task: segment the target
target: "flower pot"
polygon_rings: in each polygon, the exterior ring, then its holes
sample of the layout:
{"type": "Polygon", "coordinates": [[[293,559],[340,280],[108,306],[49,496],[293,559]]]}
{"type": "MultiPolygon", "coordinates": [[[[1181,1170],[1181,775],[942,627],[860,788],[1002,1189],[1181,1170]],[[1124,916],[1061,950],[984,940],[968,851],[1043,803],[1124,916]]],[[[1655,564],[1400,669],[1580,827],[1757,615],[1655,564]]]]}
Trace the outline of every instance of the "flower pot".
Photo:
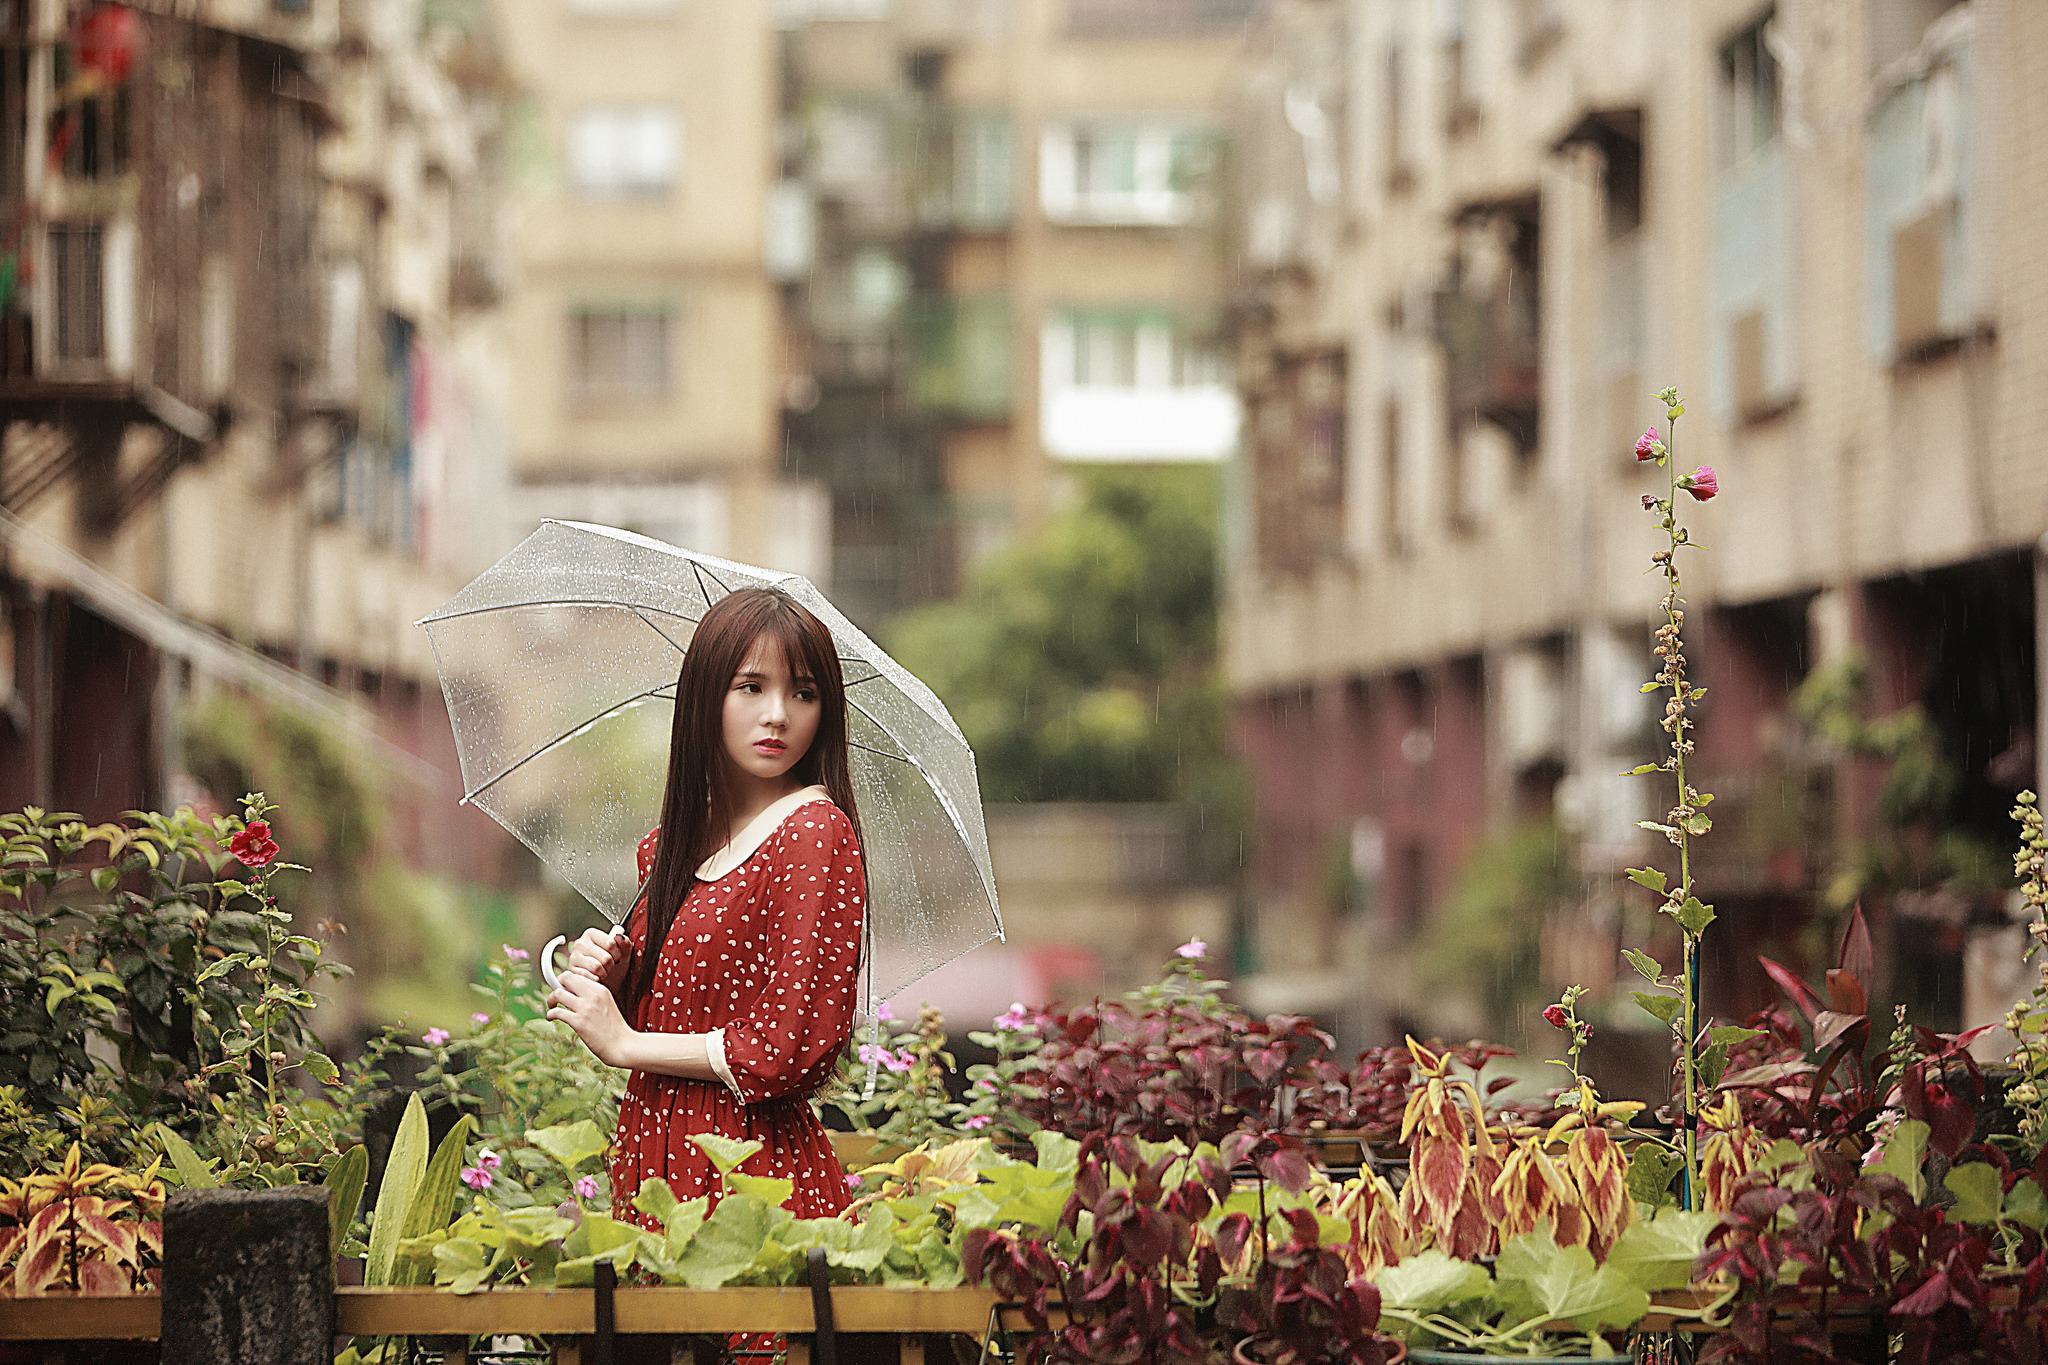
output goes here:
{"type": "MultiPolygon", "coordinates": [[[[1273,1356],[1273,1344],[1270,1337],[1261,1334],[1241,1339],[1232,1346],[1232,1358],[1236,1365],[1268,1365],[1273,1356]]],[[[1411,1357],[1407,1344],[1398,1338],[1379,1333],[1374,1333],[1384,1349],[1381,1365],[1400,1365],[1411,1357]]]]}

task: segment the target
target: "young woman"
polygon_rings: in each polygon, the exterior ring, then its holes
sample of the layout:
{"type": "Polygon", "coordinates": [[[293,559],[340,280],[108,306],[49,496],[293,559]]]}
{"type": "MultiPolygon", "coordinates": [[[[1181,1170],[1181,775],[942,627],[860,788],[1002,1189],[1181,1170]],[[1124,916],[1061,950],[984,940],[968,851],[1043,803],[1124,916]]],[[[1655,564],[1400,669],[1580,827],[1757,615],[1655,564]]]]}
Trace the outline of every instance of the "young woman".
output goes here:
{"type": "Polygon", "coordinates": [[[570,968],[549,998],[548,1017],[567,1022],[602,1062],[631,1070],[610,1167],[614,1215],[655,1225],[630,1207],[643,1180],[663,1177],[680,1199],[716,1193],[710,1163],[688,1135],[708,1132],[764,1144],[743,1170],[795,1181],[791,1210],[805,1217],[831,1216],[849,1203],[844,1174],[808,1097],[829,1079],[853,1028],[866,890],[848,762],[845,691],[830,632],[794,599],[775,590],[733,592],[711,608],[697,627],[680,670],[661,823],[640,845],[640,875],[647,885],[621,940],[593,928],[570,946],[570,968]]]}

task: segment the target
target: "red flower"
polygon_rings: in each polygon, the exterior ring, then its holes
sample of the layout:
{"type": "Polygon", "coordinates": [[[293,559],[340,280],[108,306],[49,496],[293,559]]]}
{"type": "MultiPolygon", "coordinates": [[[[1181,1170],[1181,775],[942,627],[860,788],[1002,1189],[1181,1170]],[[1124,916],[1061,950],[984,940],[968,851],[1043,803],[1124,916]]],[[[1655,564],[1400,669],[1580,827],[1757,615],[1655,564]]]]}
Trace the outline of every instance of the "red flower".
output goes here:
{"type": "Polygon", "coordinates": [[[1705,501],[1715,497],[1719,490],[1715,473],[1710,466],[1701,466],[1680,481],[1682,487],[1698,500],[1705,501]]]}
{"type": "Polygon", "coordinates": [[[1664,447],[1654,428],[1645,431],[1635,444],[1635,454],[1638,462],[1647,462],[1658,458],[1664,452],[1664,447]]]}
{"type": "Polygon", "coordinates": [[[1543,1018],[1553,1026],[1562,1030],[1567,1030],[1571,1028],[1571,1022],[1567,1013],[1563,1006],[1559,1004],[1552,1004],[1543,1011],[1543,1018]]]}
{"type": "Polygon", "coordinates": [[[279,847],[270,836],[270,828],[266,822],[256,820],[229,840],[229,851],[243,866],[254,869],[266,866],[279,856],[279,847]]]}

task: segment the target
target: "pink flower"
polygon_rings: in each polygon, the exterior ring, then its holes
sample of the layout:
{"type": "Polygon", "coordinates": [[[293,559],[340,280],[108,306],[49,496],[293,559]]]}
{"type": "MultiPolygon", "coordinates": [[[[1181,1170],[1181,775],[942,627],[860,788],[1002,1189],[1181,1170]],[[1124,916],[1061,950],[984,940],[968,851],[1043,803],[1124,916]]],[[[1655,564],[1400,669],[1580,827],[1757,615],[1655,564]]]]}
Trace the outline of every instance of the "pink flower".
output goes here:
{"type": "Polygon", "coordinates": [[[490,1189],[493,1183],[493,1177],[490,1171],[479,1167],[467,1167],[460,1172],[460,1180],[473,1190],[482,1191],[490,1189]]]}
{"type": "Polygon", "coordinates": [[[586,1175],[577,1180],[573,1187],[576,1194],[583,1199],[595,1199],[598,1194],[598,1185],[594,1176],[586,1175]]]}
{"type": "Polygon", "coordinates": [[[270,836],[270,827],[265,821],[251,821],[243,831],[233,836],[229,842],[229,851],[243,866],[253,869],[263,868],[278,857],[279,847],[270,836]]]}
{"type": "Polygon", "coordinates": [[[976,1082],[975,1089],[991,1093],[997,1092],[998,1087],[996,1081],[990,1077],[984,1077],[976,1082]]]}
{"type": "Polygon", "coordinates": [[[488,1013],[478,1012],[470,1015],[470,1023],[473,1028],[480,1028],[489,1024],[491,1017],[488,1013]]]}
{"type": "Polygon", "coordinates": [[[990,1116],[977,1114],[967,1117],[964,1121],[963,1126],[970,1130],[979,1130],[988,1126],[991,1121],[990,1116]]]}
{"type": "Polygon", "coordinates": [[[1640,463],[1657,459],[1664,454],[1665,448],[1655,429],[1651,428],[1644,433],[1635,444],[1635,456],[1640,463]]]}
{"type": "Polygon", "coordinates": [[[1656,511],[1662,501],[1653,495],[1644,494],[1641,498],[1642,507],[1647,511],[1656,511]]]}
{"type": "Polygon", "coordinates": [[[1020,1002],[1014,1002],[1009,1010],[994,1019],[994,1026],[999,1030],[1016,1030],[1026,1027],[1026,1009],[1020,1002]]]}
{"type": "Polygon", "coordinates": [[[1715,497],[1719,490],[1715,473],[1710,466],[1702,466],[1680,480],[1680,486],[1701,502],[1715,497]]]}
{"type": "Polygon", "coordinates": [[[910,1070],[914,1061],[914,1055],[906,1050],[899,1053],[890,1049],[870,1044],[861,1044],[858,1051],[859,1059],[863,1064],[878,1066],[893,1073],[902,1073],[910,1070]]]}
{"type": "Polygon", "coordinates": [[[850,1189],[859,1189],[863,1183],[863,1177],[858,1174],[852,1173],[846,1173],[845,1178],[846,1186],[850,1189]]]}
{"type": "Polygon", "coordinates": [[[1197,936],[1175,949],[1175,953],[1181,958],[1189,960],[1200,960],[1206,957],[1207,944],[1197,936]]]}
{"type": "Polygon", "coordinates": [[[882,1001],[876,1007],[874,1016],[877,1021],[886,1022],[895,1021],[896,1017],[888,1001],[882,1001]]]}
{"type": "Polygon", "coordinates": [[[529,961],[530,953],[526,950],[507,944],[503,946],[504,955],[510,961],[515,963],[529,961]]]}
{"type": "Polygon", "coordinates": [[[437,1027],[431,1027],[422,1036],[423,1042],[430,1047],[439,1047],[447,1043],[452,1035],[447,1030],[437,1027]]]}
{"type": "Polygon", "coordinates": [[[1553,1026],[1560,1029],[1571,1029],[1571,1022],[1567,1012],[1562,1005],[1552,1004],[1543,1011],[1543,1018],[1553,1026]]]}
{"type": "Polygon", "coordinates": [[[502,1167],[503,1162],[501,1157],[488,1149],[483,1149],[479,1156],[477,1166],[487,1172],[494,1171],[502,1167]]]}

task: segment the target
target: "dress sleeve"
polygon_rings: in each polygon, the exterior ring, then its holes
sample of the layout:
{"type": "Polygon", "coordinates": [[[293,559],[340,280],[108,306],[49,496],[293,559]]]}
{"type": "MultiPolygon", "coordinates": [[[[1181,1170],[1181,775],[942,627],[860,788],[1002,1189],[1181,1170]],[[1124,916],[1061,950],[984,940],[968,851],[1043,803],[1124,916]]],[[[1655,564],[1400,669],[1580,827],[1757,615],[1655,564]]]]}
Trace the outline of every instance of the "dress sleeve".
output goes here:
{"type": "Polygon", "coordinates": [[[864,910],[865,881],[860,851],[851,826],[837,806],[821,803],[795,812],[772,838],[768,895],[771,929],[782,946],[758,1004],[743,1018],[723,1028],[723,1049],[735,1093],[745,1103],[759,1103],[815,1086],[851,1036],[857,997],[857,975],[864,910]]]}

